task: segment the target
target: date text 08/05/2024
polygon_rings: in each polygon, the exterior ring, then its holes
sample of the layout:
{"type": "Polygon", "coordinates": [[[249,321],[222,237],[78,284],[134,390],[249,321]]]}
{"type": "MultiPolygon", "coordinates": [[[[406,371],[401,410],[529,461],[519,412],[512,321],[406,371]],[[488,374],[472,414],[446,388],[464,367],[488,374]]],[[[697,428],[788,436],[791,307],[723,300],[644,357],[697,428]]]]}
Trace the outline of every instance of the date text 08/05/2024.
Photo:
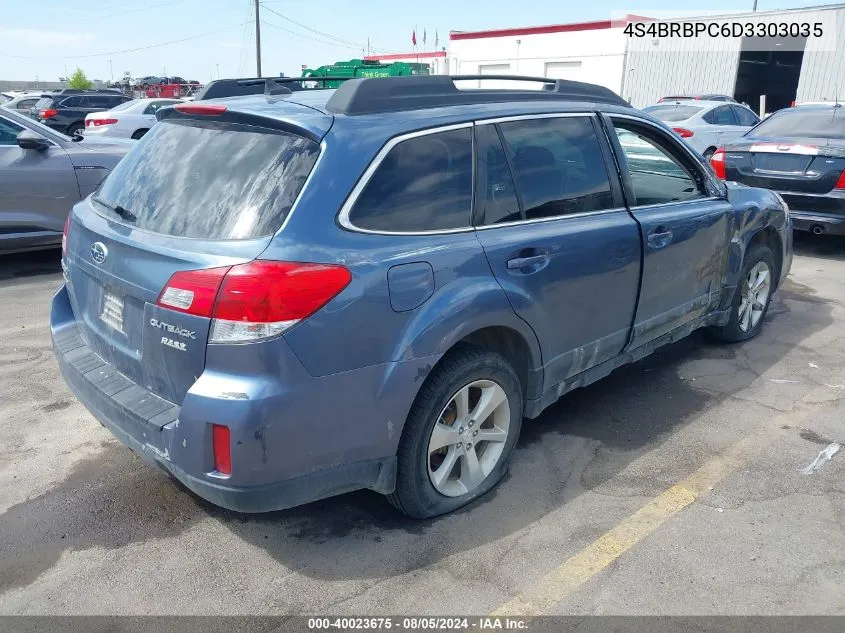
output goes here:
{"type": "Polygon", "coordinates": [[[504,630],[525,631],[529,628],[527,621],[523,619],[504,617],[423,617],[394,618],[388,617],[313,617],[308,619],[307,625],[309,631],[334,630],[345,631],[368,630],[387,630],[410,631],[426,630],[431,631],[493,631],[504,630]]]}
{"type": "Polygon", "coordinates": [[[667,38],[720,37],[729,38],[752,37],[766,38],[785,37],[810,37],[821,38],[824,34],[823,24],[806,22],[756,23],[727,22],[723,23],[711,22],[630,22],[622,29],[626,35],[633,38],[654,37],[667,38]]]}

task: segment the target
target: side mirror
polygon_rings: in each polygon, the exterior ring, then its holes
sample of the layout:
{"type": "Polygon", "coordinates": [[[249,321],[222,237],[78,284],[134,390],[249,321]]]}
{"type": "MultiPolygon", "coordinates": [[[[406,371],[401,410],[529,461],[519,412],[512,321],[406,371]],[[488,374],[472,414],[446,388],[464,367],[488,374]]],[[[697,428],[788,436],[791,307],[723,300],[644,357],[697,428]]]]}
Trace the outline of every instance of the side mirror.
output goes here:
{"type": "Polygon", "coordinates": [[[24,149],[30,149],[40,151],[47,149],[50,145],[50,144],[45,138],[30,130],[23,130],[18,134],[16,139],[18,146],[24,149]]]}

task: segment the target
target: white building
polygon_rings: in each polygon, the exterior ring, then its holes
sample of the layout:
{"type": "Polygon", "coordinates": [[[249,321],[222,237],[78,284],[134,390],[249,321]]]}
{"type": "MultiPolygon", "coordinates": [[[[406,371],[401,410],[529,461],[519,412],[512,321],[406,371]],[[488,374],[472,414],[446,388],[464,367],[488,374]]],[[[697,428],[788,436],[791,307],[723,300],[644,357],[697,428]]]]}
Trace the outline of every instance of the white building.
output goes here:
{"type": "Polygon", "coordinates": [[[453,74],[506,74],[540,76],[586,81],[609,87],[639,108],[652,103],[663,96],[698,93],[728,94],[758,110],[761,95],[765,95],[765,110],[770,111],[789,105],[792,101],[845,100],[845,4],[824,7],[665,20],[632,16],[611,20],[470,32],[452,31],[449,42],[449,71],[453,74]],[[822,36],[798,37],[725,37],[716,29],[714,37],[706,33],[693,37],[632,37],[624,32],[628,22],[653,23],[699,23],[763,29],[771,27],[776,34],[781,24],[820,26],[822,36]]]}

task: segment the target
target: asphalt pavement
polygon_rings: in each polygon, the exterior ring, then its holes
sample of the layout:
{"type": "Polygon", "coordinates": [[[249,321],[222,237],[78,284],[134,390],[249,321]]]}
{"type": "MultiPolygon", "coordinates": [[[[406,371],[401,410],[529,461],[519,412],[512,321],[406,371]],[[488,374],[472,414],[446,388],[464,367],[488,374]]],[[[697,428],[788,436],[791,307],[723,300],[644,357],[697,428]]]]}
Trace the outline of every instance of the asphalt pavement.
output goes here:
{"type": "Polygon", "coordinates": [[[48,304],[61,279],[58,252],[0,257],[0,613],[7,614],[551,614],[845,614],[845,240],[799,235],[790,279],[776,295],[763,334],[744,344],[718,345],[698,333],[561,400],[535,421],[527,421],[507,479],[494,492],[453,515],[422,522],[402,518],[380,495],[364,491],[266,515],[240,515],[211,506],[119,444],[69,393],[58,373],[49,340],[48,304]],[[812,474],[799,473],[833,442],[844,448],[812,474]]]}

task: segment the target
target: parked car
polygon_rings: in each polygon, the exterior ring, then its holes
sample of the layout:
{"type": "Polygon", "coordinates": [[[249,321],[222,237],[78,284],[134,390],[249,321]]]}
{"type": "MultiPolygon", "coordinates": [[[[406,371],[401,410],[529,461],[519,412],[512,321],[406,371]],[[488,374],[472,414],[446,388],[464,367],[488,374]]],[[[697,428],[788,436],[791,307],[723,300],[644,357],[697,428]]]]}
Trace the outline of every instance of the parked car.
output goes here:
{"type": "Polygon", "coordinates": [[[721,183],[703,159],[665,128],[604,87],[542,78],[545,90],[460,90],[448,75],[347,80],[338,90],[311,90],[178,104],[158,111],[159,122],[111,173],[96,194],[75,206],[66,231],[65,284],[54,296],[51,315],[52,342],[62,373],[77,396],[120,440],[215,504],[245,512],[275,510],[364,487],[385,493],[396,507],[415,518],[455,511],[494,487],[505,473],[525,417],[534,418],[559,397],[704,326],[727,342],[749,339],[761,331],[772,294],[790,271],[792,227],[783,201],[770,191],[721,183]],[[632,135],[673,164],[673,170],[642,168],[631,162],[619,135],[632,135]]]}
{"type": "Polygon", "coordinates": [[[701,100],[693,103],[687,101],[661,103],[645,108],[644,111],[667,124],[692,147],[708,159],[718,147],[743,135],[761,120],[755,113],[745,106],[733,103],[727,104],[722,102],[701,100]]]}
{"type": "Polygon", "coordinates": [[[134,80],[136,86],[142,88],[147,88],[156,85],[160,85],[166,82],[166,78],[159,76],[145,76],[134,80]]]}
{"type": "Polygon", "coordinates": [[[165,99],[150,98],[128,101],[123,103],[109,110],[93,113],[86,115],[84,135],[86,138],[107,136],[121,138],[140,139],[156,122],[155,114],[160,108],[182,102],[178,99],[165,99]]]}
{"type": "Polygon", "coordinates": [[[5,108],[22,112],[26,114],[30,111],[35,104],[41,97],[42,92],[21,91],[23,92],[5,93],[0,94],[0,106],[5,108]]]}
{"type": "Polygon", "coordinates": [[[21,113],[0,108],[0,216],[0,254],[59,246],[62,236],[62,230],[71,207],[95,189],[131,146],[130,142],[104,141],[75,141],[37,122],[21,113]]]}
{"type": "Polygon", "coordinates": [[[673,95],[661,97],[658,101],[658,103],[668,101],[693,100],[728,102],[736,103],[735,99],[727,95],[708,93],[702,93],[704,94],[682,95],[673,95]]]}
{"type": "Polygon", "coordinates": [[[177,85],[187,85],[189,82],[183,78],[178,76],[174,76],[167,78],[167,83],[177,85]]]}
{"type": "Polygon", "coordinates": [[[84,129],[86,116],[91,113],[110,109],[132,98],[112,91],[78,91],[66,92],[62,91],[58,93],[45,93],[33,108],[34,117],[48,127],[73,137],[84,129]]]}
{"type": "Polygon", "coordinates": [[[845,114],[841,105],[830,103],[822,105],[804,105],[775,112],[743,137],[720,148],[711,158],[711,164],[720,178],[777,191],[789,205],[795,228],[817,234],[827,233],[845,235],[845,114]]]}

